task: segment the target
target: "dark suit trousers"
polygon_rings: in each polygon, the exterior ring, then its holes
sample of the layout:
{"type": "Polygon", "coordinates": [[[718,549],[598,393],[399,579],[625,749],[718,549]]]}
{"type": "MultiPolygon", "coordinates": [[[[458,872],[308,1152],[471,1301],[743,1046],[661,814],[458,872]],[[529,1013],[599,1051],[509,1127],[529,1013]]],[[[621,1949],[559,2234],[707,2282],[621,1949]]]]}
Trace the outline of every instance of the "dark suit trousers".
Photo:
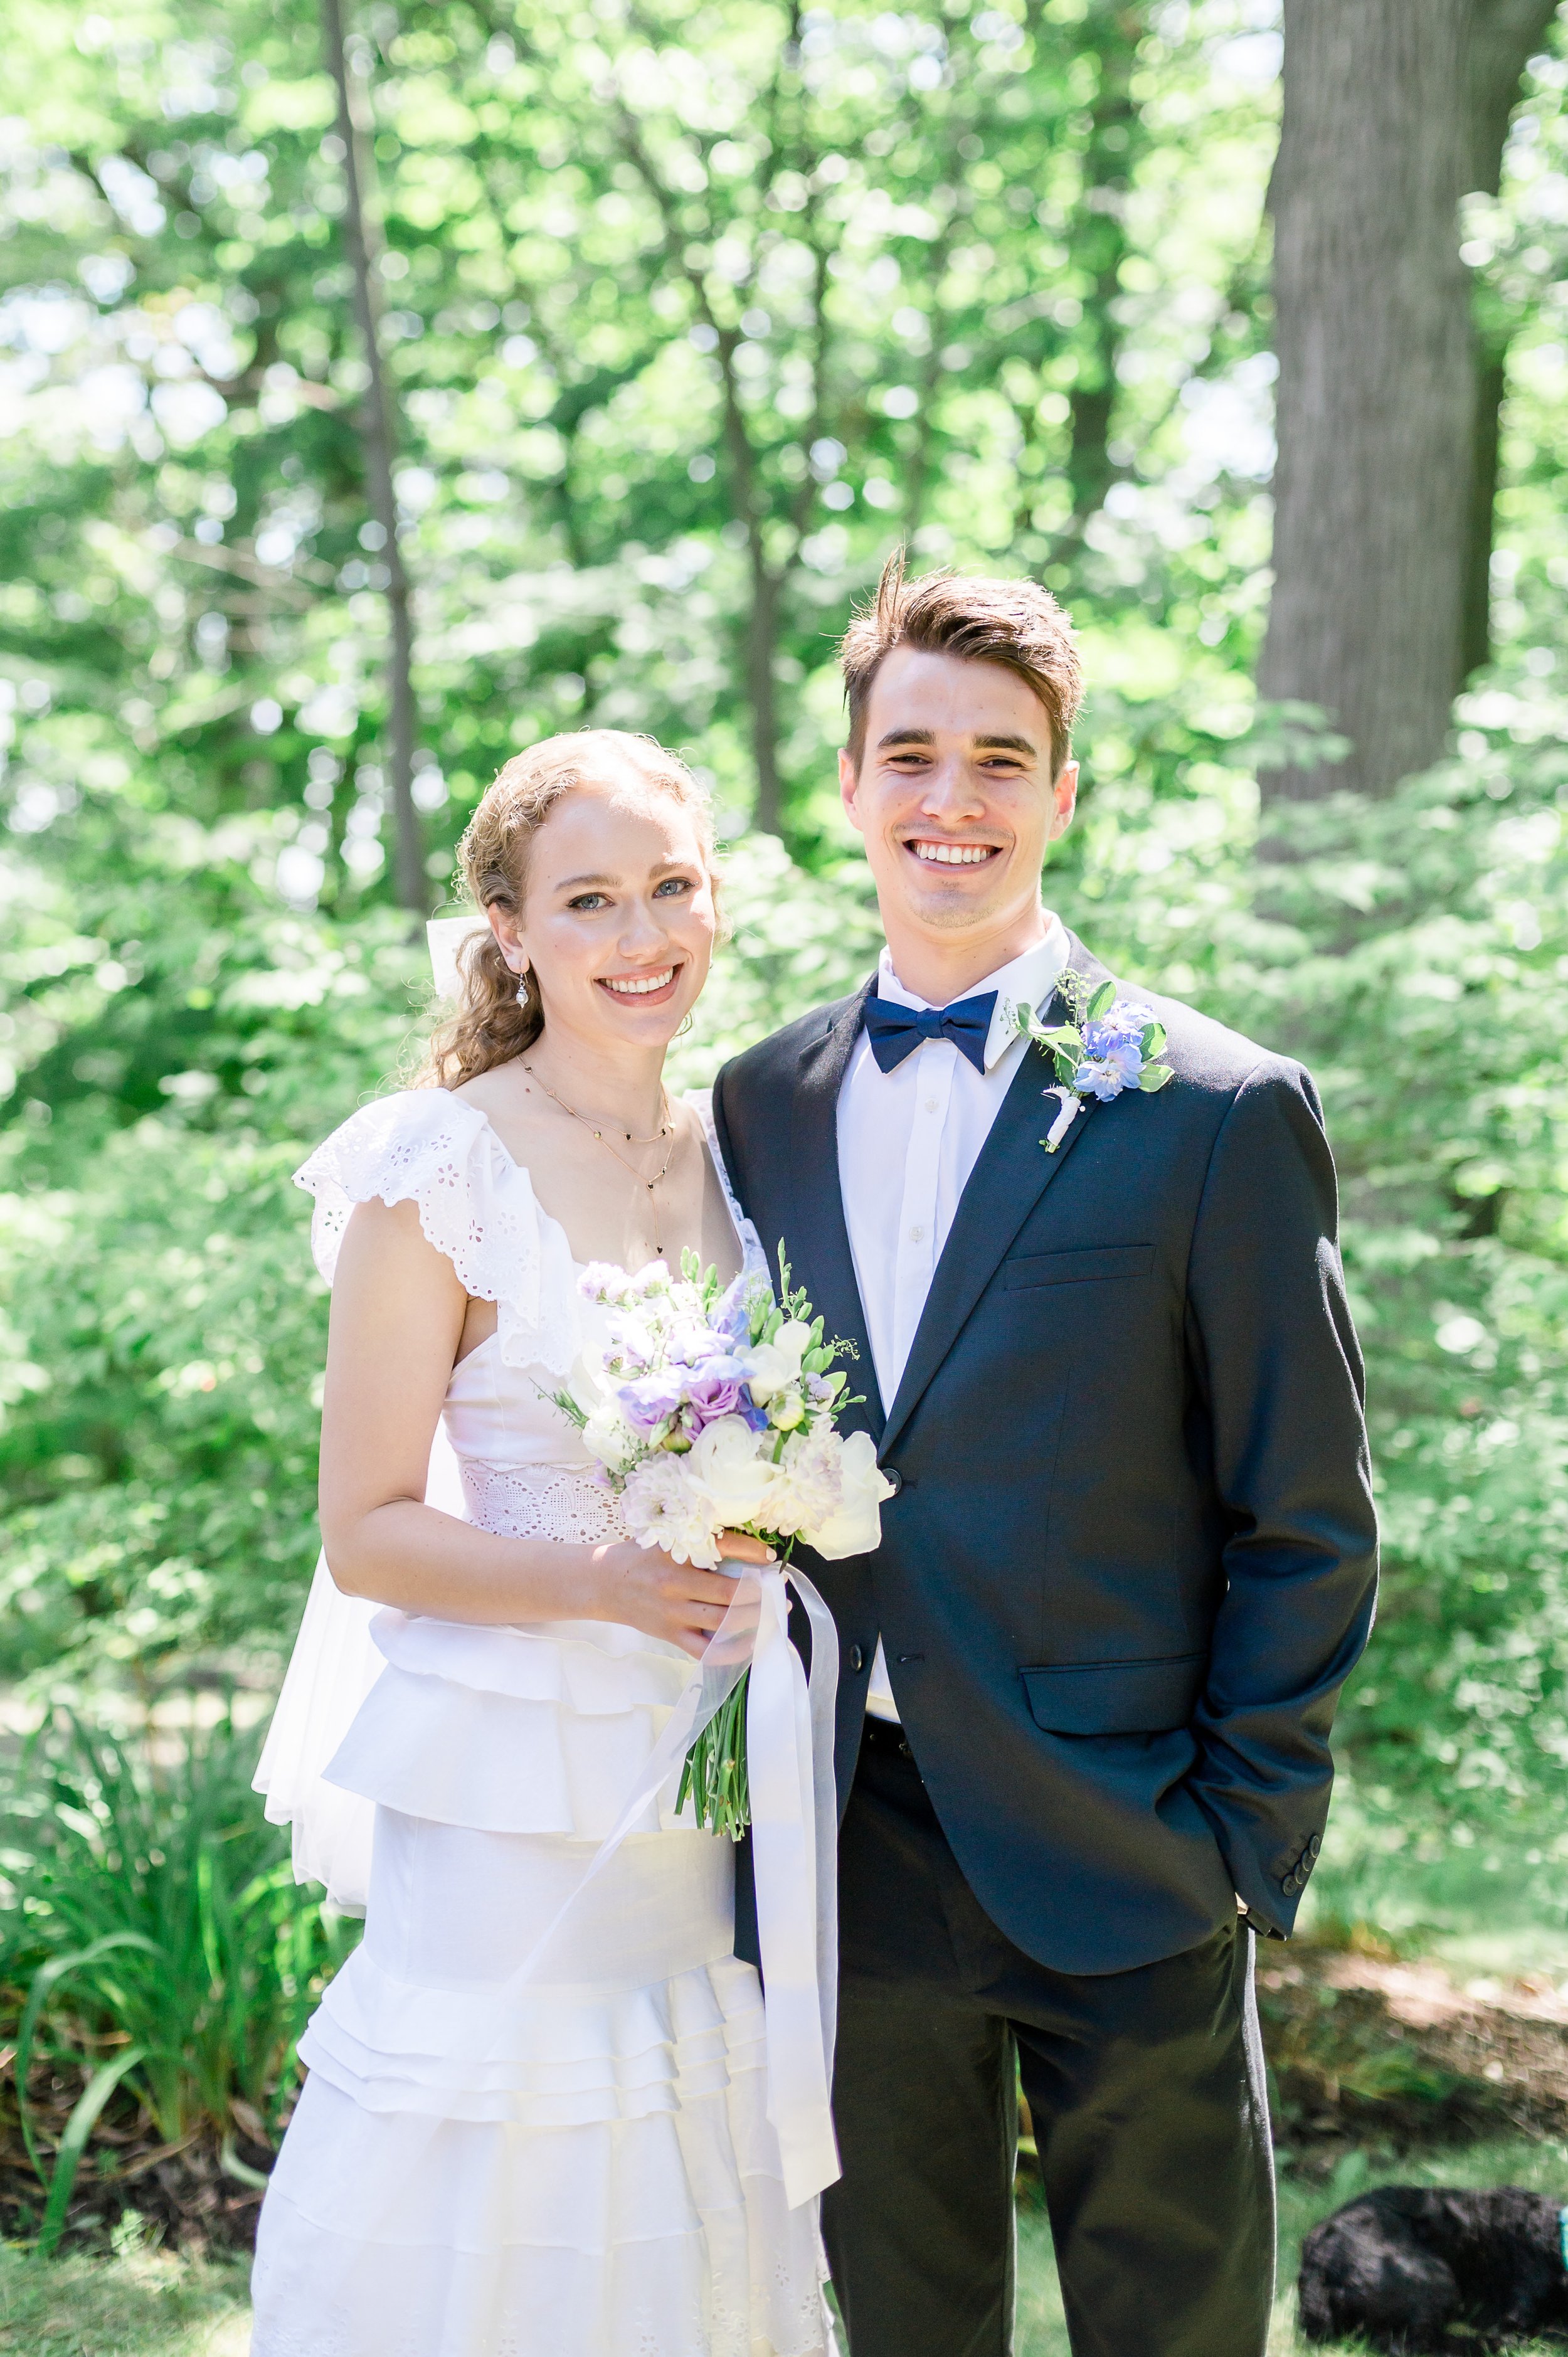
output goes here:
{"type": "Polygon", "coordinates": [[[1006,2357],[1012,2344],[1015,2087],[1020,2074],[1034,2126],[1074,2357],[1263,2357],[1272,2300],[1274,2245],[1273,2183],[1263,2072],[1251,1980],[1251,1933],[1238,1921],[1191,1951],[1137,1969],[1100,1976],[1058,1974],[1015,1947],[985,1915],[960,1872],[900,1731],[869,1720],[840,1843],[842,1994],[833,2100],[844,2175],[824,2198],[824,2233],[853,2357],[1006,2357]]]}

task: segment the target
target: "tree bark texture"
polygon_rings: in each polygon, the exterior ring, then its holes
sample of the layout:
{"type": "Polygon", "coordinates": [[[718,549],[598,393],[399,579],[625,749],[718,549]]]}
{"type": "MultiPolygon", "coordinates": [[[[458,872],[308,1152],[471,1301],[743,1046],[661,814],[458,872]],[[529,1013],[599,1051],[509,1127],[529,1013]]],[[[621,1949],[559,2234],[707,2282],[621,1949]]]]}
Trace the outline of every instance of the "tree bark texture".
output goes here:
{"type": "Polygon", "coordinates": [[[1122,292],[1120,272],[1129,249],[1124,219],[1132,180],[1144,136],[1142,116],[1130,93],[1139,43],[1147,30],[1147,8],[1120,0],[1096,0],[1077,36],[1080,48],[1095,55],[1098,77],[1083,166],[1085,188],[1071,240],[1075,262],[1092,274],[1093,287],[1087,308],[1094,351],[1069,391],[1070,443],[1067,467],[1075,530],[1101,508],[1118,470],[1108,453],[1118,387],[1116,371],[1124,334],[1116,312],[1122,292]]]}
{"type": "Polygon", "coordinates": [[[410,586],[401,545],[392,463],[397,444],[395,396],[384,371],[380,340],[380,309],[366,196],[370,177],[369,144],[346,53],[341,0],[320,0],[323,36],[338,100],[338,135],[344,150],[345,195],[344,238],[352,276],[354,311],[368,371],[368,383],[360,412],[360,435],[368,503],[383,536],[381,557],[389,576],[386,590],[390,624],[388,774],[394,821],[394,886],[399,905],[423,915],[430,903],[422,828],[412,793],[417,716],[412,680],[413,640],[410,586]]]}
{"type": "MultiPolygon", "coordinates": [[[[1541,48],[1557,12],[1559,0],[1477,0],[1470,33],[1467,78],[1469,156],[1466,189],[1497,197],[1511,115],[1526,65],[1541,48]]],[[[1498,336],[1477,329],[1478,369],[1469,522],[1461,595],[1461,680],[1490,661],[1490,572],[1500,443],[1500,414],[1507,388],[1507,330],[1498,336]]]]}
{"type": "Polygon", "coordinates": [[[1273,187],[1279,380],[1273,595],[1259,682],[1262,697],[1318,705],[1352,747],[1343,762],[1269,773],[1271,798],[1299,799],[1344,788],[1379,794],[1441,755],[1460,664],[1460,590],[1470,517],[1476,376],[1466,274],[1458,256],[1457,205],[1471,167],[1466,79],[1472,0],[1285,0],[1284,115],[1273,187]]]}
{"type": "Polygon", "coordinates": [[[1343,788],[1381,793],[1442,753],[1453,694],[1489,653],[1489,573],[1506,349],[1478,338],[1471,322],[1467,274],[1458,257],[1458,199],[1471,190],[1497,194],[1509,124],[1523,72],[1558,11],[1552,0],[1285,0],[1284,123],[1273,185],[1279,385],[1273,598],[1259,681],[1262,696],[1317,705],[1353,747],[1345,762],[1273,773],[1271,798],[1293,800],[1343,788]]]}

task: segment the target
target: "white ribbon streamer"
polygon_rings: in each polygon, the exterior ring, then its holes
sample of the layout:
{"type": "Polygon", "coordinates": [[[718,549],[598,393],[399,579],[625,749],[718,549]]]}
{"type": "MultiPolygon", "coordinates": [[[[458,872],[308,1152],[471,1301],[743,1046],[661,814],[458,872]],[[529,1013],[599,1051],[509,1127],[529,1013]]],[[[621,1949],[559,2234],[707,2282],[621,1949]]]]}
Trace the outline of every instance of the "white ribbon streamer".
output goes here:
{"type": "Polygon", "coordinates": [[[1043,1143],[1047,1151],[1054,1153],[1082,1108],[1082,1099],[1071,1088],[1057,1085],[1046,1089],[1042,1093],[1047,1096],[1056,1096],[1060,1102],[1060,1108],[1043,1143]]]}
{"type": "Polygon", "coordinates": [[[766,2007],[769,2119],[779,2137],[787,2197],[792,2208],[836,2180],[841,2173],[831,2117],[831,2092],[836,2030],[837,1964],[836,1791],[832,1752],[839,1651],[835,1623],[811,1582],[797,1572],[762,1574],[761,1612],[747,1695],[747,1743],[757,1909],[766,2007]],[[810,1684],[788,1634],[788,1581],[796,1586],[812,1631],[810,1684]]]}
{"type": "Polygon", "coordinates": [[[787,2202],[793,2208],[814,2198],[841,2173],[830,2112],[837,1983],[836,1799],[832,1754],[838,1663],[837,1629],[813,1584],[798,1569],[728,1562],[723,1567],[737,1578],[736,1592],[609,1831],[581,1878],[508,1982],[500,2000],[503,2011],[534,1975],[567,1914],[667,1785],[678,1776],[689,1749],[749,1668],[746,1738],[753,1822],[754,1867],[766,2018],[769,2120],[779,2138],[787,2202]],[[811,1631],[812,1654],[810,1680],[788,1635],[789,1586],[800,1595],[811,1631]]]}

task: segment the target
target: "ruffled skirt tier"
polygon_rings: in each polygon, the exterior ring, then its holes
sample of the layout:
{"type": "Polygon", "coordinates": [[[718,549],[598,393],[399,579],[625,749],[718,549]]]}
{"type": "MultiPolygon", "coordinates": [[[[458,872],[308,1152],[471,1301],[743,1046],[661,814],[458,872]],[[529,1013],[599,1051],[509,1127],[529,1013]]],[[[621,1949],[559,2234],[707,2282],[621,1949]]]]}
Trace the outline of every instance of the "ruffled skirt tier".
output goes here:
{"type": "Polygon", "coordinates": [[[685,1664],[626,1631],[596,1631],[557,1641],[520,1632],[462,1630],[382,1615],[376,1638],[389,1663],[333,1766],[332,1777],[376,1804],[366,1938],[328,1988],[299,2050],[310,2073],[264,2201],[257,2247],[253,2357],[814,2357],[830,2349],[814,2204],[789,2211],[767,2105],[765,2021],[757,1974],[733,1955],[733,1849],[674,1823],[632,1835],[572,1906],[522,1987],[511,1980],[581,1878],[679,1692],[685,1664]]]}

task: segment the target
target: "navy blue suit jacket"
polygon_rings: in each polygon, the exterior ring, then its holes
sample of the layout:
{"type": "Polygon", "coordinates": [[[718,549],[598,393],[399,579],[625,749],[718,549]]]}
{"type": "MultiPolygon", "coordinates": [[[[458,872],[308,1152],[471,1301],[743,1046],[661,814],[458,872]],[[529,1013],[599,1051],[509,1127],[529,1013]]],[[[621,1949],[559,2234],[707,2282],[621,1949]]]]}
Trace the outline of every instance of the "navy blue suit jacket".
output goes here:
{"type": "MultiPolygon", "coordinates": [[[[1359,1359],[1337,1252],[1336,1178],[1316,1094],[1306,1071],[1180,1005],[1138,989],[1167,1028],[1171,1085],[1087,1107],[1053,1156],[1040,1143],[1057,1107],[1046,1059],[1029,1047],[961,1198],[895,1400],[878,1399],[839,1189],[835,1105],[868,989],[805,1017],[725,1065],[714,1092],[717,1133],[737,1191],[770,1254],[779,1243],[829,1330],[855,1343],[855,1411],[898,1487],[876,1553],[833,1565],[801,1557],[835,1614],[843,1650],[837,1751],[841,1802],[848,1802],[875,1646],[881,1636],[908,1740],[961,1867],[987,1913],[1019,1947],[1054,1969],[1095,1974],[1132,1968],[1198,1944],[1243,1901],[1260,1931],[1287,1932],[1321,1843],[1332,1776],[1328,1738],[1337,1696],[1371,1628],[1377,1554],[1359,1359]]],[[[1074,941],[1070,964],[1098,981],[1106,971],[1074,941]]]]}

